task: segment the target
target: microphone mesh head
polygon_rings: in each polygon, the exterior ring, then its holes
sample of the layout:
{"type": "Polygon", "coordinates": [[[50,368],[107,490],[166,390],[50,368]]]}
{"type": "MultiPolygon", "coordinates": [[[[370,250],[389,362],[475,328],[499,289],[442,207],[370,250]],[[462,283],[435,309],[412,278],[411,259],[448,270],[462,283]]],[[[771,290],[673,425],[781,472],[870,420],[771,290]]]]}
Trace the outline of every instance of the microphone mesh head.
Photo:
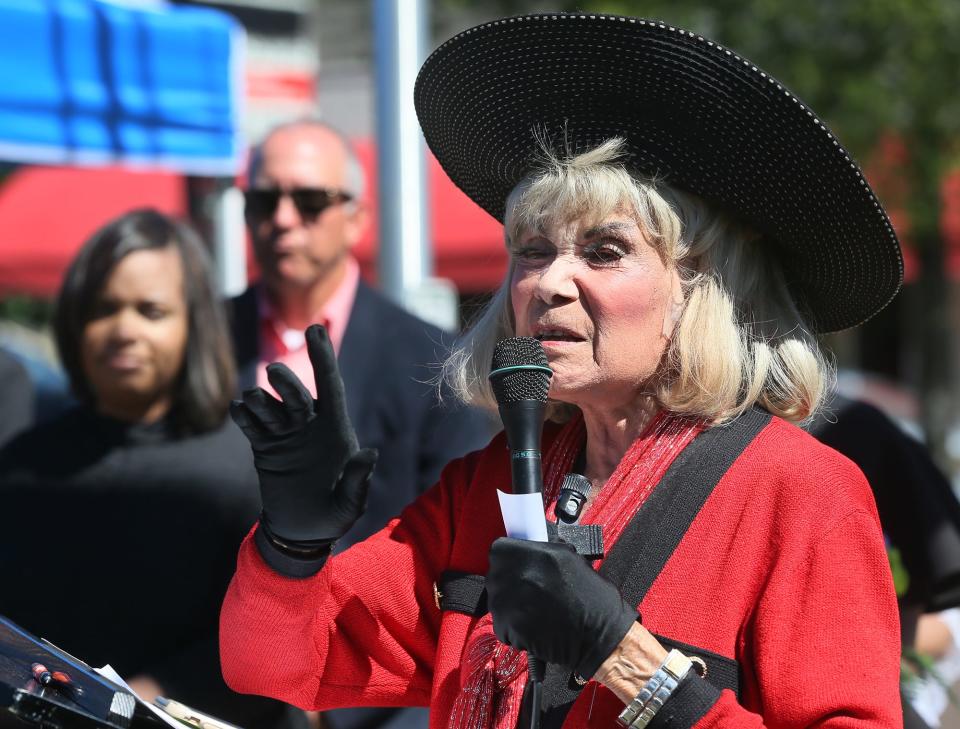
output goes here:
{"type": "Polygon", "coordinates": [[[546,404],[551,376],[546,356],[540,341],[529,337],[515,337],[502,340],[498,342],[493,353],[490,380],[497,402],[501,405],[526,400],[535,400],[546,404]],[[520,369],[501,373],[495,372],[503,368],[520,367],[525,365],[540,367],[548,369],[520,369]]]}

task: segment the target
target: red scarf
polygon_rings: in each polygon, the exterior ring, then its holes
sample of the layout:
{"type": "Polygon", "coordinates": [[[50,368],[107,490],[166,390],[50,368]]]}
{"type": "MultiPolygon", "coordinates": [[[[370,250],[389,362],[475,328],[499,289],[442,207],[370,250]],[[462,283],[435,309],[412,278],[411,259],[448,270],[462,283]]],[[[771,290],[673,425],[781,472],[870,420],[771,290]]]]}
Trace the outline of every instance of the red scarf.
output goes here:
{"type": "MultiPolygon", "coordinates": [[[[493,632],[491,616],[487,614],[478,621],[468,637],[461,667],[461,688],[451,713],[450,729],[515,729],[527,673],[526,653],[500,643],[493,632]]],[[[581,524],[603,524],[604,543],[609,550],[679,453],[704,428],[701,421],[660,412],[652,421],[641,436],[632,444],[612,475],[581,518],[581,524]]],[[[564,476],[571,471],[578,454],[582,451],[586,435],[582,418],[579,414],[563,428],[544,457],[544,500],[547,519],[555,521],[554,507],[564,476]]],[[[594,568],[598,568],[601,560],[596,560],[594,568]]]]}

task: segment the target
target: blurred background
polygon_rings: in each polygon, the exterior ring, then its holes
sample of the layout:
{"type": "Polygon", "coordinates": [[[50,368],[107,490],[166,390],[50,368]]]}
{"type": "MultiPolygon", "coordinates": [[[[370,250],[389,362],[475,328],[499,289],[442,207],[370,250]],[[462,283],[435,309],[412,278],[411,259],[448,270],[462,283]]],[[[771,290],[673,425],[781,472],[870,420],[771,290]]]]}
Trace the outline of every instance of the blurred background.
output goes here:
{"type": "Polygon", "coordinates": [[[456,189],[425,151],[421,169],[389,166],[400,137],[387,133],[413,112],[409,97],[416,66],[439,42],[472,25],[504,15],[536,10],[602,11],[658,18],[702,33],[738,51],[780,79],[824,118],[863,167],[896,225],[907,262],[903,293],[866,327],[829,337],[846,391],[877,403],[927,441],[938,461],[960,485],[960,424],[958,367],[960,252],[960,4],[953,0],[872,0],[868,2],[745,0],[546,3],[517,1],[413,0],[182,0],[0,0],[0,341],[26,363],[39,387],[41,418],[62,406],[62,381],[47,333],[51,303],[66,264],[82,241],[101,224],[126,210],[145,205],[192,219],[214,249],[224,294],[237,293],[257,273],[247,252],[240,197],[248,143],[282,119],[318,115],[351,135],[372,181],[369,198],[381,220],[423,188],[420,240],[385,241],[375,223],[357,252],[366,278],[380,283],[398,300],[441,323],[457,326],[498,281],[507,265],[499,226],[456,189]],[[399,272],[408,255],[420,256],[413,280],[399,272]],[[398,47],[413,37],[413,50],[398,47]]]}

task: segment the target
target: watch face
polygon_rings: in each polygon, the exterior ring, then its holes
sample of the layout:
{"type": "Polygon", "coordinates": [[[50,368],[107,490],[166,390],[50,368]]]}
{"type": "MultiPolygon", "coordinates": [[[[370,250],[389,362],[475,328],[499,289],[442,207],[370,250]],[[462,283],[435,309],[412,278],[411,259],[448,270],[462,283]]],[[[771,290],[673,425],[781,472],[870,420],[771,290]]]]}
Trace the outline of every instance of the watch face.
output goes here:
{"type": "Polygon", "coordinates": [[[670,651],[662,666],[667,671],[678,679],[683,677],[692,666],[692,661],[686,656],[674,649],[670,651]]]}

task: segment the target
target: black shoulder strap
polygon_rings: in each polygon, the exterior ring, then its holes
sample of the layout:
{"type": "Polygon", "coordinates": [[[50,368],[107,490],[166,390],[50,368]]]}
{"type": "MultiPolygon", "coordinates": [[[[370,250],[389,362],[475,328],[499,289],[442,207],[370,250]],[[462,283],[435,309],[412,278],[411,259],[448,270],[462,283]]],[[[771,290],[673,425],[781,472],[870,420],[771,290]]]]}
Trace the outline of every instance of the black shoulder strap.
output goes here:
{"type": "MultiPolygon", "coordinates": [[[[624,530],[598,571],[616,584],[629,604],[638,605],[671,556],[716,485],[734,462],[771,419],[770,413],[754,408],[729,423],[709,428],[701,433],[678,455],[654,490],[624,530]]],[[[559,727],[581,688],[572,681],[569,670],[553,664],[548,664],[543,688],[544,728],[559,727]]],[[[725,685],[718,688],[730,688],[736,692],[739,685],[725,685]]],[[[732,678],[738,679],[734,670],[732,678]]]]}
{"type": "Polygon", "coordinates": [[[676,458],[642,507],[626,527],[598,571],[620,588],[625,600],[638,605],[671,556],[716,485],[744,450],[771,419],[770,414],[755,407],[730,423],[709,428],[697,436],[676,458]]]}

